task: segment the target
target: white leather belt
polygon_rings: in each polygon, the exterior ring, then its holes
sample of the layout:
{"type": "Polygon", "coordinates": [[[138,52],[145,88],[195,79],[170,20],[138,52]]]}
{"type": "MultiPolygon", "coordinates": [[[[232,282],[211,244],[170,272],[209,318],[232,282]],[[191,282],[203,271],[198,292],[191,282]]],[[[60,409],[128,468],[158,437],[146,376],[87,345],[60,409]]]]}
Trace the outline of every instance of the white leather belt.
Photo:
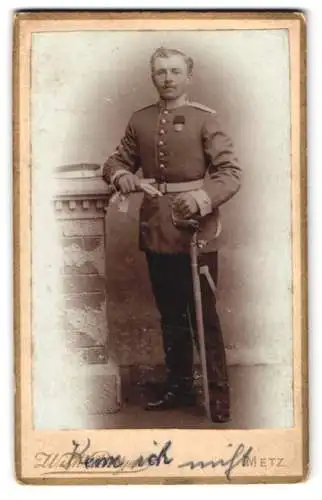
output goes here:
{"type": "Polygon", "coordinates": [[[196,190],[202,188],[204,184],[204,180],[200,179],[193,181],[180,182],[176,183],[168,182],[159,182],[154,179],[144,178],[141,182],[142,185],[147,184],[151,184],[155,186],[162,194],[171,193],[175,193],[186,192],[196,190]]]}

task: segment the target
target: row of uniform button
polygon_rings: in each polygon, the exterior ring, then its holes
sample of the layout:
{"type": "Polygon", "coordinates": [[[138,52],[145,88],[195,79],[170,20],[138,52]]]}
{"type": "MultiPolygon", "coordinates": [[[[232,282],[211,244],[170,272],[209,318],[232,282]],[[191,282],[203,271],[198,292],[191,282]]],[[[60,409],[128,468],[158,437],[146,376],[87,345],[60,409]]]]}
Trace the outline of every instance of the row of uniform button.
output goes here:
{"type": "MultiPolygon", "coordinates": [[[[165,118],[161,118],[160,123],[163,125],[167,123],[167,120],[165,118]]],[[[168,115],[169,113],[170,112],[166,109],[163,109],[162,112],[163,115],[168,115]]],[[[159,131],[160,136],[165,134],[165,130],[166,129],[162,128],[159,131]]]]}
{"type": "MultiPolygon", "coordinates": [[[[161,150],[159,150],[159,157],[161,162],[165,155],[165,152],[161,150]]],[[[161,139],[158,142],[158,146],[165,146],[165,141],[161,139]]],[[[166,131],[165,132],[165,128],[160,128],[159,133],[159,135],[164,135],[166,131]]],[[[165,118],[161,118],[160,123],[163,125],[167,123],[167,121],[165,118]]],[[[160,169],[163,169],[167,166],[163,163],[160,163],[159,165],[160,169]]],[[[166,109],[165,108],[162,112],[163,115],[166,115],[170,112],[166,109]]]]}

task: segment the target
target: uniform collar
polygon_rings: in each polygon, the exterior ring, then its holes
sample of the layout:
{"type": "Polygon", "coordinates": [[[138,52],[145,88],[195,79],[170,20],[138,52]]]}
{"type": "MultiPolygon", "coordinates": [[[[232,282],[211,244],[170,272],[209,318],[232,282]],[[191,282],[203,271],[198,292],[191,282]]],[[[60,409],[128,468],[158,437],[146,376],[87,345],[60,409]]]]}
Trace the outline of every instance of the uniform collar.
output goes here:
{"type": "Polygon", "coordinates": [[[172,108],[168,108],[167,105],[166,101],[165,101],[162,99],[160,99],[157,103],[157,105],[160,110],[169,109],[167,110],[171,111],[175,110],[189,103],[190,102],[187,96],[182,96],[181,99],[180,97],[176,106],[172,108]]]}

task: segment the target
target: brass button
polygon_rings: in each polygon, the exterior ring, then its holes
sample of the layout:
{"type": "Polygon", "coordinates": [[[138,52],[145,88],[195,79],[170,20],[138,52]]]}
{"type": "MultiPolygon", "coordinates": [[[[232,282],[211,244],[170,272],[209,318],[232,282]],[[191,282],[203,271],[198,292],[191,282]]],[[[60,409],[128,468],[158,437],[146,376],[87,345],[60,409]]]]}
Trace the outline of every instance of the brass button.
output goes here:
{"type": "Polygon", "coordinates": [[[166,119],[161,119],[161,123],[164,124],[166,123],[166,119]]]}
{"type": "Polygon", "coordinates": [[[163,157],[164,156],[164,152],[160,151],[159,154],[160,157],[163,157]]]}
{"type": "Polygon", "coordinates": [[[165,134],[165,130],[164,129],[160,129],[160,132],[159,130],[160,135],[161,135],[165,134]]]}
{"type": "Polygon", "coordinates": [[[158,143],[159,147],[160,146],[164,145],[164,141],[160,140],[158,143]]]}
{"type": "Polygon", "coordinates": [[[161,163],[160,166],[161,170],[163,168],[165,168],[165,164],[161,163]]]}
{"type": "Polygon", "coordinates": [[[165,108],[163,112],[166,116],[168,114],[168,110],[166,109],[165,108]]]}

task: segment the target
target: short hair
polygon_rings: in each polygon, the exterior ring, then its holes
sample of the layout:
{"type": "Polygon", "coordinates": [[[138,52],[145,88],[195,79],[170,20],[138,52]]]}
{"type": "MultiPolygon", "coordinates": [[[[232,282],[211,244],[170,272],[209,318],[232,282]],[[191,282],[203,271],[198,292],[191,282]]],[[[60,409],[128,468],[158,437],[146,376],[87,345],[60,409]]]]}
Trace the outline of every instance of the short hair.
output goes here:
{"type": "Polygon", "coordinates": [[[192,73],[193,66],[194,64],[193,59],[182,51],[178,49],[160,47],[155,50],[150,59],[150,62],[151,70],[153,70],[155,59],[160,58],[165,58],[169,57],[173,55],[180,55],[184,60],[186,64],[188,72],[188,75],[192,73]]]}

